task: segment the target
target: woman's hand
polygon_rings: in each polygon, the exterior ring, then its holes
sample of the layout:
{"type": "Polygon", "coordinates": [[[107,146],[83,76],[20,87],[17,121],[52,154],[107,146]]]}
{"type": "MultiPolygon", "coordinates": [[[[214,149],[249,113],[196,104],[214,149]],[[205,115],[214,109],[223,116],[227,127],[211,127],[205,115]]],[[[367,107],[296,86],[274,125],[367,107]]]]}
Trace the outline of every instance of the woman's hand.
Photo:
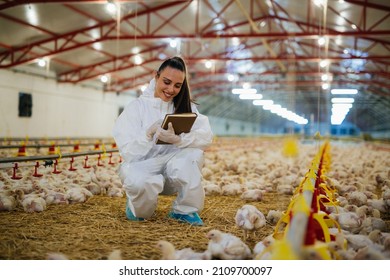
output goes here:
{"type": "Polygon", "coordinates": [[[153,138],[158,129],[161,127],[162,122],[161,118],[160,120],[158,120],[149,127],[146,132],[146,136],[149,141],[151,141],[153,138]]]}
{"type": "Polygon", "coordinates": [[[172,123],[168,123],[168,128],[169,129],[165,130],[160,127],[157,130],[156,134],[156,138],[157,138],[167,143],[175,144],[179,144],[181,141],[181,137],[178,135],[176,135],[172,125],[172,123]]]}

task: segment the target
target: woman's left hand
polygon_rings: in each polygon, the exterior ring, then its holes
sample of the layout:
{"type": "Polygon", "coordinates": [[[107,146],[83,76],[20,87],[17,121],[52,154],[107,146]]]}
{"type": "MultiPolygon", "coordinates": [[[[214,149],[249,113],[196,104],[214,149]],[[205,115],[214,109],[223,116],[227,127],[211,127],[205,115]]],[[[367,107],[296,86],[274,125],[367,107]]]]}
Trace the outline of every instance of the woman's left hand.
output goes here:
{"type": "Polygon", "coordinates": [[[175,144],[179,144],[181,141],[181,137],[178,135],[176,135],[172,125],[172,123],[168,123],[168,128],[169,129],[165,130],[160,127],[160,129],[159,127],[156,133],[156,138],[157,138],[167,143],[175,144]]]}

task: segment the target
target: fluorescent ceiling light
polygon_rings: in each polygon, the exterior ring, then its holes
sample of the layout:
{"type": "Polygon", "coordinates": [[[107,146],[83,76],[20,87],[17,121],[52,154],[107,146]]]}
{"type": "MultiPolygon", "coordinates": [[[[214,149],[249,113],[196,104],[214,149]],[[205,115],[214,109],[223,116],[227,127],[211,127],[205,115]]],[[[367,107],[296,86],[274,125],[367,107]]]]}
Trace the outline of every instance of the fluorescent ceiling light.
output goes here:
{"type": "Polygon", "coordinates": [[[357,94],[358,92],[358,90],[356,89],[332,89],[331,92],[331,94],[357,94]]]}
{"type": "Polygon", "coordinates": [[[354,98],[332,98],[331,101],[333,103],[352,103],[354,102],[354,98]]]}
{"type": "Polygon", "coordinates": [[[272,105],[273,103],[273,101],[271,100],[254,100],[253,103],[253,105],[260,106],[268,105],[272,105]]]}
{"type": "Polygon", "coordinates": [[[263,96],[260,94],[254,94],[242,93],[244,94],[240,94],[239,97],[240,99],[253,100],[258,99],[262,99],[263,96]]]}
{"type": "Polygon", "coordinates": [[[333,105],[332,103],[332,108],[348,108],[348,109],[352,108],[352,104],[350,103],[334,103],[333,105]]]}
{"type": "Polygon", "coordinates": [[[232,93],[235,94],[256,94],[257,92],[257,90],[253,88],[243,89],[245,88],[234,88],[236,89],[232,89],[232,93]]]}

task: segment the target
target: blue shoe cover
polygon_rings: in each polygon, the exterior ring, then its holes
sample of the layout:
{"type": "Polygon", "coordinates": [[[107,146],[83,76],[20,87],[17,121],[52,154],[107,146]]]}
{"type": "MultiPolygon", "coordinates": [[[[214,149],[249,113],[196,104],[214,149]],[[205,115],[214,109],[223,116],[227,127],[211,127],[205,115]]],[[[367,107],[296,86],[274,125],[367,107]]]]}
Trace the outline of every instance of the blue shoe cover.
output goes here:
{"type": "Polygon", "coordinates": [[[175,213],[171,211],[168,215],[169,218],[172,218],[177,220],[180,222],[188,223],[195,226],[202,226],[204,225],[202,220],[197,213],[185,214],[181,214],[175,213]]]}
{"type": "Polygon", "coordinates": [[[137,221],[143,221],[144,219],[145,218],[141,218],[135,217],[131,210],[129,208],[126,202],[126,216],[128,220],[137,221]]]}

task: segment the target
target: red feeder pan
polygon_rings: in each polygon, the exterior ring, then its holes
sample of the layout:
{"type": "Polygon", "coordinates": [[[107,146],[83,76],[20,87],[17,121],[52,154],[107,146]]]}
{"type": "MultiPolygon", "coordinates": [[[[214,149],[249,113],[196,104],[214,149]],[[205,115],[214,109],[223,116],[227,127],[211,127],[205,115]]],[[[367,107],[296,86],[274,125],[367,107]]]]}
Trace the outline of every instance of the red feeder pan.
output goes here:
{"type": "Polygon", "coordinates": [[[25,156],[27,155],[26,151],[26,147],[27,146],[23,145],[19,147],[17,156],[25,156]]]}

